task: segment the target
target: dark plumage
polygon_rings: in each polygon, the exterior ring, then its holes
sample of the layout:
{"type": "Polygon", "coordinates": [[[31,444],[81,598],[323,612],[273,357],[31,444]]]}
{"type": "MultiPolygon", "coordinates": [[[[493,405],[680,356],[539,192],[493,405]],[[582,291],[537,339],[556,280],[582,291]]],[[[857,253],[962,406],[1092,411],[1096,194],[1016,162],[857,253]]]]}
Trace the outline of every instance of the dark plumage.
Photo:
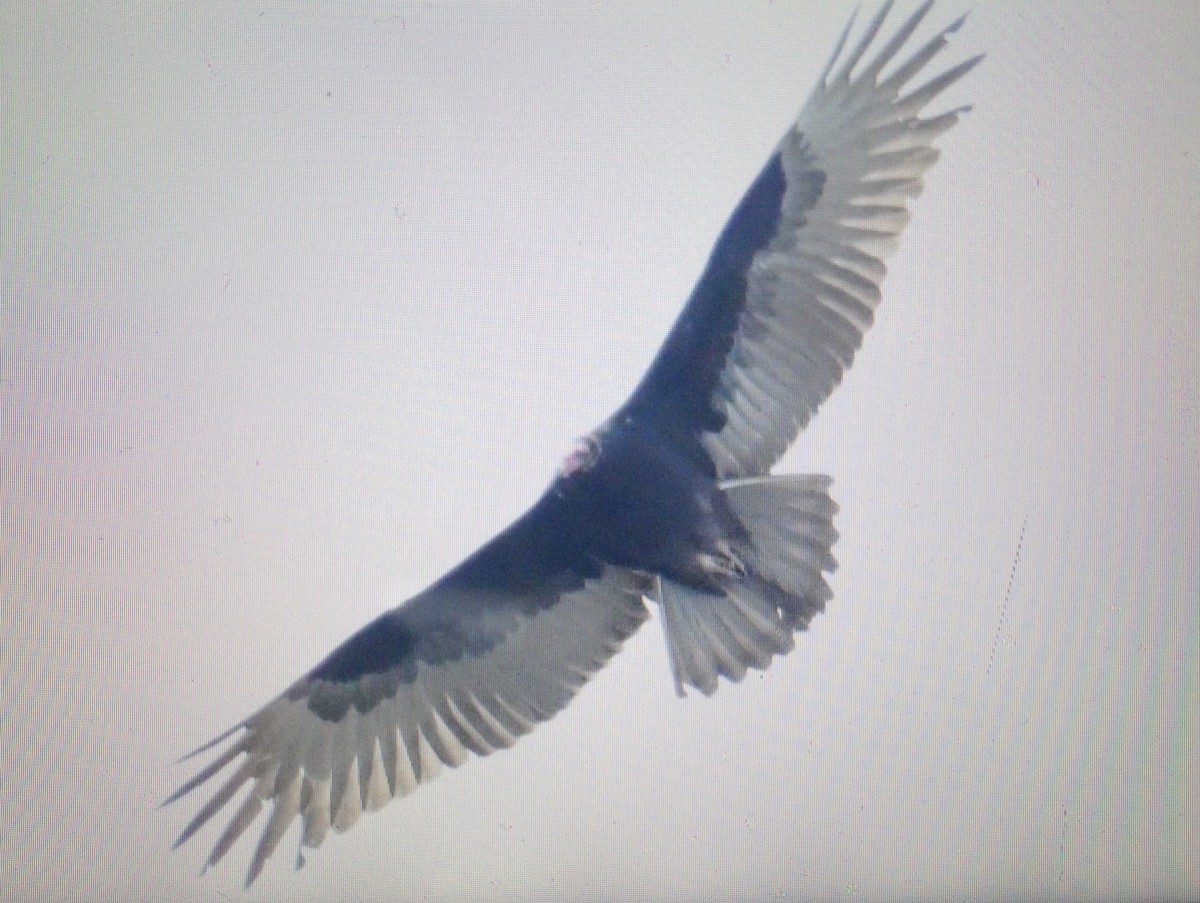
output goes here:
{"type": "Polygon", "coordinates": [[[785,652],[832,595],[823,575],[833,569],[834,505],[824,476],[771,476],[768,471],[840,380],[872,320],[885,270],[881,259],[895,244],[936,154],[931,141],[955,123],[961,109],[922,119],[922,107],[979,62],[968,59],[902,97],[903,88],[945,45],[958,20],[880,78],[931,6],[926,2],[868,62],[862,62],[889,8],[886,4],[838,67],[849,24],[814,92],[727,223],[686,306],[639,386],[621,409],[574,450],[545,494],[525,515],[425,591],[361,629],[275,700],[197,752],[232,743],[167,801],[174,801],[233,764],[235,769],[186,827],[176,845],[192,836],[248,784],[251,789],[207,859],[215,865],[270,801],[272,808],[246,878],[252,882],[296,816],[303,818],[303,843],[319,846],[331,825],[344,831],[361,815],[433,778],[440,767],[503,748],[558,711],[648,617],[645,598],[659,604],[676,686],[715,692],[720,676],[736,681],[785,652]]]}

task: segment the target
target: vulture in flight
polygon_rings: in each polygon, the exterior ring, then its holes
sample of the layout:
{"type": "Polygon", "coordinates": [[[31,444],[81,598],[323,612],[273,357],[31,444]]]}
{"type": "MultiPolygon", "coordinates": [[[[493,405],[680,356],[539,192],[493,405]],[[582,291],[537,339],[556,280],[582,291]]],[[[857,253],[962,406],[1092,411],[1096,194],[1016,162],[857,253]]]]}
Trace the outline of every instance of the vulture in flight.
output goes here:
{"type": "Polygon", "coordinates": [[[206,861],[213,866],[270,804],[245,883],[253,882],[295,818],[302,819],[302,844],[310,847],[437,775],[441,767],[504,748],[562,709],[649,616],[647,600],[658,606],[676,690],[693,687],[706,695],[785,654],[832,594],[823,574],[834,570],[834,504],[824,475],[774,475],[769,472],[848,369],[879,303],[885,256],[894,248],[937,151],[932,144],[968,107],[921,118],[926,105],[978,63],[978,55],[908,88],[962,22],[957,20],[892,66],[932,4],[927,1],[870,55],[890,5],[886,3],[843,57],[852,18],[810,97],[725,225],[690,297],[645,376],[622,407],[569,454],[543,496],[519,519],[427,589],[363,627],[275,699],[193,755],[227,744],[212,762],[167,799],[171,803],[233,767],[175,842],[183,844],[249,786],[206,861]]]}

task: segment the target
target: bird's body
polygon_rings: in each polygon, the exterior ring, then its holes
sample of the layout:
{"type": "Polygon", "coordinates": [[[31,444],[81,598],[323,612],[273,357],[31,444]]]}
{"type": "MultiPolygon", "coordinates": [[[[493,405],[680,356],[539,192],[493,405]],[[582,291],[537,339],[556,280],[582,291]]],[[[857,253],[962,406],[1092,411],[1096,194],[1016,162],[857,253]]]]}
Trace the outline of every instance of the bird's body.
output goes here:
{"type": "Polygon", "coordinates": [[[547,491],[522,517],[427,589],[359,630],[272,702],[197,753],[237,735],[218,758],[170,797],[175,800],[237,761],[237,767],[184,830],[176,844],[186,841],[249,783],[251,790],[216,843],[207,863],[218,862],[269,801],[273,805],[246,878],[253,881],[295,817],[303,819],[303,843],[318,846],[331,828],[348,829],[364,809],[374,809],[435,776],[440,767],[503,748],[558,711],[648,617],[647,598],[659,606],[676,688],[691,686],[711,695],[722,676],[734,682],[787,651],[832,594],[823,576],[835,568],[828,476],[770,474],[771,467],[842,378],[879,303],[884,256],[894,245],[936,153],[930,142],[956,122],[960,109],[922,120],[923,106],[974,66],[978,57],[959,64],[905,95],[899,92],[945,44],[957,21],[881,76],[929,10],[926,2],[869,61],[862,61],[888,10],[886,4],[836,70],[846,33],[797,122],[784,136],[726,225],[687,304],[650,368],[625,405],[569,454],[547,491]]]}
{"type": "Polygon", "coordinates": [[[547,493],[546,500],[561,500],[564,518],[575,526],[580,544],[599,560],[633,570],[696,581],[703,581],[698,562],[701,556],[717,554],[723,541],[738,532],[738,525],[723,498],[711,471],[706,472],[689,456],[635,420],[616,419],[587,439],[593,459],[569,474],[558,477],[547,493]]]}

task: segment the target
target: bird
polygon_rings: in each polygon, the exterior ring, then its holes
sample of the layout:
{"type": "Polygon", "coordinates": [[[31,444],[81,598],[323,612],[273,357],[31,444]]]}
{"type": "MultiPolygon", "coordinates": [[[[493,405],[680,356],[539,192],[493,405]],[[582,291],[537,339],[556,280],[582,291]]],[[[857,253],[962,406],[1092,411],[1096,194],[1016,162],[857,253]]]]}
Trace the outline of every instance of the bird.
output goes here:
{"type": "Polygon", "coordinates": [[[854,22],[852,15],[808,99],[722,229],[693,290],[645,374],[620,409],[569,451],[543,495],[522,516],[422,592],[366,624],[271,702],[183,759],[222,750],[163,802],[172,804],[232,767],[174,842],[183,845],[248,787],[203,865],[215,866],[270,804],[244,883],[251,886],[296,818],[302,820],[301,847],[318,847],[329,835],[469,759],[503,749],[560,711],[658,607],[676,693],[693,688],[706,695],[785,654],[831,598],[836,505],[828,475],[770,472],[851,365],[881,300],[885,258],[895,247],[938,151],[934,144],[971,106],[922,117],[925,107],[976,66],[983,54],[959,62],[911,89],[910,84],[961,27],[961,16],[896,63],[933,3],[927,0],[875,50],[891,2],[883,4],[844,56],[854,22]]]}

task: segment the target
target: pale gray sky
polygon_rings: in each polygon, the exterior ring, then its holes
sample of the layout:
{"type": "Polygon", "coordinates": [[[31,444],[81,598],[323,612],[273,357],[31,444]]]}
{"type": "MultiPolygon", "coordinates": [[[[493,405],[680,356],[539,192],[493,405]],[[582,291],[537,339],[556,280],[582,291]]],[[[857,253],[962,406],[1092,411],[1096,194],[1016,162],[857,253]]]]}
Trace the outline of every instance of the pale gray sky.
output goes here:
{"type": "MultiPolygon", "coordinates": [[[[295,829],[249,894],[239,890],[252,842],[197,878],[215,829],[173,855],[167,848],[200,800],[155,808],[193,770],[172,760],[257,708],[368,619],[429,583],[533,502],[574,437],[596,425],[633,387],[688,293],[721,224],[810,90],[853,4],[626,5],[6,4],[0,6],[3,228],[0,232],[0,627],[0,897],[16,900],[377,900],[1193,898],[1200,892],[1200,364],[1200,123],[1200,4],[978,2],[944,61],[989,56],[945,101],[976,108],[949,136],[884,286],[885,303],[852,371],[780,468],[831,473],[841,510],[833,602],[789,657],[710,698],[675,698],[659,624],[653,620],[563,713],[503,754],[466,765],[327,841],[299,874],[289,868],[295,829]]],[[[931,30],[966,8],[944,1],[930,14],[931,30]]]]}

